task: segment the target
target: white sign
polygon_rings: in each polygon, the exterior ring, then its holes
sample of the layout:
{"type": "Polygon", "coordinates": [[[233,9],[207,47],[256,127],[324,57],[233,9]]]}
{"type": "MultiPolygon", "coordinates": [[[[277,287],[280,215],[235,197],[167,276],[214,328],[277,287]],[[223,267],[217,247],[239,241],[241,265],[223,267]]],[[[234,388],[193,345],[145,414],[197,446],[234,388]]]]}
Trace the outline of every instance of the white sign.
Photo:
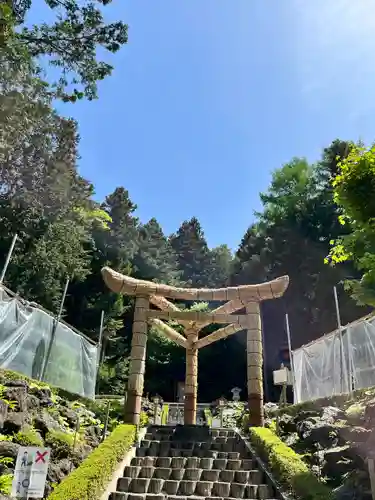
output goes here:
{"type": "Polygon", "coordinates": [[[281,368],[281,369],[273,371],[273,375],[274,385],[293,385],[292,383],[292,379],[290,370],[286,367],[281,368]]]}
{"type": "Polygon", "coordinates": [[[42,498],[44,494],[46,478],[50,459],[50,449],[46,448],[32,447],[20,447],[17,458],[12,487],[12,496],[19,498],[42,498]]]}

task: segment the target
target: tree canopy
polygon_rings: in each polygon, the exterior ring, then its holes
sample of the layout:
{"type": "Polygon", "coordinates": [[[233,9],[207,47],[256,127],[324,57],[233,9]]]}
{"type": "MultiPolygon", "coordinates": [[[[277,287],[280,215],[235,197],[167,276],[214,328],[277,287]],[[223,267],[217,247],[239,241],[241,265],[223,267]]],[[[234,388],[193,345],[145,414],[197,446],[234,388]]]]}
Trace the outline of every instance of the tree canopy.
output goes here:
{"type": "Polygon", "coordinates": [[[2,0],[0,4],[0,45],[3,55],[0,59],[1,66],[5,55],[18,65],[25,58],[31,57],[39,61],[44,61],[58,73],[58,77],[50,80],[51,85],[49,90],[55,96],[73,102],[84,97],[90,100],[97,97],[97,83],[111,74],[114,67],[97,55],[105,52],[116,53],[128,40],[128,26],[121,21],[106,23],[103,12],[112,0],[44,0],[44,7],[47,19],[52,21],[29,25],[27,16],[30,10],[41,7],[40,3],[30,0],[2,0]]]}

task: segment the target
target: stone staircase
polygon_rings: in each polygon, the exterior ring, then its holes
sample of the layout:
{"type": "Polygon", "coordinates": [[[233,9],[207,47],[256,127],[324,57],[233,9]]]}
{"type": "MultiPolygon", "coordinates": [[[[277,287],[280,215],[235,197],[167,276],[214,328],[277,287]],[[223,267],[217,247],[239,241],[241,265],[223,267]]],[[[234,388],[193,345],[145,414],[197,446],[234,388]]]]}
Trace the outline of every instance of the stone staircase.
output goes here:
{"type": "Polygon", "coordinates": [[[162,426],[151,426],[129,466],[125,467],[123,477],[118,480],[117,491],[110,494],[110,500],[195,500],[252,499],[267,500],[280,498],[269,480],[268,475],[260,469],[257,462],[242,439],[235,431],[227,429],[212,429],[200,426],[181,426],[176,427],[162,426]]]}

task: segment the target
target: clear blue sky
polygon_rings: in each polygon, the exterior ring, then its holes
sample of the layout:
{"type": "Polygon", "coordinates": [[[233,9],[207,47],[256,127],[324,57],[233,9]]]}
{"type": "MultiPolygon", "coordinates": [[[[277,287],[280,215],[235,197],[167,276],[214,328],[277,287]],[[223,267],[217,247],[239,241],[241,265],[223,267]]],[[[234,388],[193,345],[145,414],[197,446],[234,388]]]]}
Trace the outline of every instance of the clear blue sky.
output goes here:
{"type": "Polygon", "coordinates": [[[142,222],[156,216],[167,234],[176,230],[182,221],[194,215],[201,221],[210,246],[226,243],[235,250],[250,222],[254,221],[253,211],[260,208],[259,193],[267,188],[271,172],[294,156],[306,156],[312,160],[318,159],[322,147],[337,137],[372,141],[375,136],[375,18],[374,0],[281,0],[114,0],[108,10],[111,19],[121,19],[129,24],[129,43],[113,59],[115,70],[112,77],[101,84],[99,101],[60,106],[60,110],[75,117],[79,122],[81,138],[81,173],[95,184],[98,199],[102,199],[117,186],[122,185],[129,190],[132,199],[139,207],[137,213],[142,222]]]}

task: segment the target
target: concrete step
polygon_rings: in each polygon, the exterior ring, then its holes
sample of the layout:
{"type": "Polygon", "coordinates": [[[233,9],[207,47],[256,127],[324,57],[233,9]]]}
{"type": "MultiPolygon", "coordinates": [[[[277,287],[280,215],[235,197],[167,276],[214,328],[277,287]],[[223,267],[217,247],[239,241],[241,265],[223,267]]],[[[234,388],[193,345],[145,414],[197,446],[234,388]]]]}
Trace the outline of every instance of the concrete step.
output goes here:
{"type": "Polygon", "coordinates": [[[211,441],[198,442],[194,441],[186,441],[174,440],[164,441],[153,439],[145,439],[141,441],[141,447],[152,447],[158,449],[184,449],[222,451],[227,452],[236,451],[240,443],[236,438],[215,438],[215,440],[211,441]]]}
{"type": "Polygon", "coordinates": [[[162,449],[164,448],[154,447],[140,447],[136,449],[136,456],[139,457],[151,456],[154,457],[186,457],[184,458],[192,457],[220,459],[239,459],[241,454],[238,452],[222,452],[213,450],[191,449],[172,449],[168,448],[162,449]]]}
{"type": "Polygon", "coordinates": [[[155,439],[166,440],[175,439],[199,441],[205,441],[218,438],[233,438],[237,437],[237,433],[234,430],[225,428],[221,429],[212,429],[202,426],[186,426],[178,425],[176,426],[148,426],[147,433],[145,439],[155,439]]]}
{"type": "Polygon", "coordinates": [[[123,477],[118,480],[116,491],[111,494],[110,500],[272,500],[278,496],[268,483],[268,479],[263,472],[259,470],[257,461],[253,458],[244,441],[233,429],[212,429],[200,426],[151,426],[142,441],[130,463],[124,470],[123,477]]]}
{"type": "MultiPolygon", "coordinates": [[[[146,432],[144,439],[150,441],[155,440],[163,442],[168,441],[172,441],[177,442],[181,441],[181,437],[173,433],[169,434],[160,434],[157,432],[146,432]]],[[[239,436],[213,436],[209,435],[201,442],[210,442],[219,443],[223,444],[229,442],[239,442],[240,440],[239,436]]],[[[193,440],[193,442],[200,442],[197,440],[193,440]]]]}
{"type": "Polygon", "coordinates": [[[254,498],[267,499],[274,497],[274,493],[270,487],[266,484],[251,484],[223,482],[178,480],[169,480],[149,478],[141,478],[133,479],[128,477],[119,479],[116,491],[120,492],[145,495],[148,494],[158,495],[163,494],[169,496],[176,496],[189,497],[194,496],[207,498],[212,496],[221,498],[252,499],[254,498]]]}
{"type": "Polygon", "coordinates": [[[242,458],[236,459],[218,458],[182,457],[155,457],[148,456],[144,457],[134,457],[131,461],[130,465],[140,467],[176,468],[183,469],[181,468],[212,470],[252,470],[256,468],[256,462],[251,458],[242,458]]]}
{"type": "Polygon", "coordinates": [[[151,478],[168,480],[169,479],[173,480],[206,481],[211,481],[234,482],[243,484],[247,483],[252,484],[261,484],[263,481],[263,473],[257,469],[245,470],[210,469],[190,468],[173,468],[165,467],[143,466],[127,466],[124,471],[123,477],[132,479],[143,478],[151,478]]]}
{"type": "MultiPolygon", "coordinates": [[[[239,500],[232,497],[216,497],[212,496],[208,497],[192,496],[186,496],[174,495],[172,496],[163,494],[135,494],[123,492],[117,492],[111,494],[110,500],[239,500]]],[[[270,496],[263,497],[262,495],[265,491],[257,491],[255,496],[249,498],[256,500],[279,500],[270,496]]]]}

